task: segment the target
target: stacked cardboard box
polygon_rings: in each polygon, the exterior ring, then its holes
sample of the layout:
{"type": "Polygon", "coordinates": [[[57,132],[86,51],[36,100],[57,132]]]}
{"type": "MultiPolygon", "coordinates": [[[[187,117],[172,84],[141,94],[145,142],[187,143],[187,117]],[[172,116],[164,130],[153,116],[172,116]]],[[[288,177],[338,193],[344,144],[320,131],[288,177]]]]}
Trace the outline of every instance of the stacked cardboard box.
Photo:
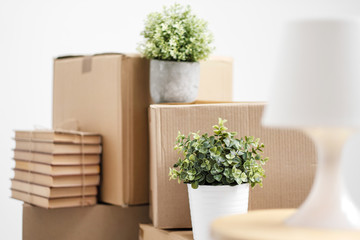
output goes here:
{"type": "Polygon", "coordinates": [[[97,187],[100,181],[100,170],[101,136],[97,134],[78,132],[54,131],[15,131],[15,137],[16,145],[14,151],[15,168],[11,188],[13,198],[38,206],[46,208],[56,208],[95,205],[97,200],[97,187]]]}
{"type": "MultiPolygon", "coordinates": [[[[98,132],[103,136],[102,179],[100,190],[100,201],[115,205],[130,206],[126,208],[99,204],[93,207],[83,208],[63,209],[47,210],[26,205],[23,209],[23,239],[138,239],[138,223],[150,223],[148,218],[149,212],[148,207],[140,205],[149,203],[149,159],[148,108],[151,102],[149,92],[149,61],[136,54],[100,54],[92,56],[77,56],[61,57],[55,60],[54,64],[53,125],[54,129],[62,129],[98,132]]],[[[227,101],[232,101],[232,59],[224,57],[213,57],[206,61],[201,63],[199,95],[198,100],[227,101]]]]}
{"type": "Polygon", "coordinates": [[[176,181],[169,181],[169,169],[178,159],[179,155],[173,148],[178,131],[184,134],[191,132],[212,133],[212,126],[217,123],[219,117],[228,120],[227,127],[232,131],[237,132],[239,138],[245,135],[260,138],[265,145],[264,156],[268,156],[270,159],[265,166],[266,176],[263,188],[257,187],[250,191],[249,210],[272,208],[294,208],[299,206],[309,193],[315,173],[316,155],[314,144],[304,133],[294,130],[284,130],[264,128],[261,121],[264,103],[229,103],[223,104],[152,105],[149,110],[150,130],[150,214],[154,227],[164,229],[192,228],[186,184],[180,184],[176,181]]]}
{"type": "MultiPolygon", "coordinates": [[[[149,202],[149,161],[148,108],[151,103],[149,89],[149,61],[136,54],[102,54],[91,56],[64,57],[54,60],[53,128],[70,128],[77,125],[80,131],[88,131],[101,133],[103,137],[102,179],[100,191],[101,201],[119,206],[144,204],[149,202]]],[[[214,57],[200,64],[200,83],[198,100],[232,101],[232,59],[223,57],[214,57]]]]}
{"type": "MultiPolygon", "coordinates": [[[[138,235],[133,230],[138,228],[138,223],[148,223],[146,206],[134,206],[148,203],[150,186],[150,214],[154,225],[141,225],[139,234],[141,240],[160,239],[192,239],[191,231],[161,230],[190,228],[191,224],[186,185],[168,180],[168,171],[178,158],[173,146],[178,131],[185,133],[196,131],[211,132],[211,126],[221,117],[228,120],[228,127],[241,135],[252,135],[260,138],[266,145],[265,155],[270,157],[266,170],[267,177],[264,182],[264,187],[252,190],[250,196],[250,209],[297,207],[307,195],[313,179],[315,167],[315,152],[313,144],[309,138],[297,131],[268,129],[261,127],[262,103],[239,103],[215,104],[151,105],[148,123],[148,109],[151,102],[149,94],[149,62],[138,55],[130,54],[102,54],[91,56],[61,57],[54,62],[53,128],[98,132],[103,136],[103,152],[101,194],[100,201],[121,206],[132,206],[127,208],[99,204],[93,207],[82,208],[47,210],[25,205],[23,214],[23,239],[138,239],[138,235]],[[149,154],[149,125],[150,127],[150,157],[149,154]]],[[[232,98],[232,60],[227,58],[212,58],[208,61],[201,63],[201,75],[198,101],[217,101],[230,102],[232,98]]],[[[31,152],[32,156],[42,161],[61,162],[66,160],[60,158],[44,159],[41,154],[31,152]]],[[[63,170],[53,168],[41,170],[55,172],[63,170]]],[[[25,169],[40,169],[33,165],[25,169]]],[[[16,154],[28,152],[14,150],[16,154]]]]}
{"type": "Polygon", "coordinates": [[[149,209],[147,205],[129,207],[127,208],[116,206],[101,204],[89,207],[81,207],[54,209],[45,209],[31,206],[24,204],[23,209],[23,240],[120,240],[138,240],[139,223],[150,223],[148,213],[149,209]]]}

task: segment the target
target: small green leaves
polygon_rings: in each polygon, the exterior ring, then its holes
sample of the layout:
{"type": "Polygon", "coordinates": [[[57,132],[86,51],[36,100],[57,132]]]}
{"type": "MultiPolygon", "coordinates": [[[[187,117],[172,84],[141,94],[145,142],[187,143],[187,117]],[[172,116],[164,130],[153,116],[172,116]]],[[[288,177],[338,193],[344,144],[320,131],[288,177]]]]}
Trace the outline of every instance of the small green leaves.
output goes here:
{"type": "Polygon", "coordinates": [[[230,169],[229,168],[225,168],[224,173],[223,171],[223,175],[227,178],[231,178],[231,174],[232,174],[230,169]]]}
{"type": "Polygon", "coordinates": [[[215,176],[211,174],[207,174],[206,177],[206,181],[209,183],[213,183],[215,181],[214,177],[215,176]]]}
{"type": "Polygon", "coordinates": [[[242,184],[242,182],[241,178],[235,178],[235,182],[236,180],[237,184],[241,185],[239,184],[242,184]]]}
{"type": "Polygon", "coordinates": [[[220,165],[216,163],[213,165],[213,169],[217,172],[215,173],[221,173],[222,172],[224,168],[220,166],[218,166],[220,165]]]}
{"type": "Polygon", "coordinates": [[[242,182],[247,182],[247,175],[243,172],[242,171],[240,178],[242,182]]]}
{"type": "Polygon", "coordinates": [[[188,169],[189,167],[189,160],[185,159],[183,163],[182,162],[182,166],[184,169],[188,169]]]}
{"type": "Polygon", "coordinates": [[[174,164],[174,168],[169,171],[170,179],[177,179],[178,181],[191,184],[194,189],[201,185],[233,185],[245,183],[249,183],[253,187],[258,184],[262,187],[262,181],[265,176],[265,172],[262,167],[268,160],[267,156],[265,158],[260,154],[263,152],[264,144],[260,143],[260,139],[249,136],[239,139],[235,138],[236,132],[228,132],[224,124],[227,121],[219,118],[219,124],[213,126],[214,130],[214,135],[209,137],[207,133],[201,135],[200,132],[194,133],[190,133],[187,137],[179,132],[174,149],[182,153],[183,158],[179,158],[177,163],[174,164]]]}
{"type": "Polygon", "coordinates": [[[226,138],[225,140],[224,138],[224,142],[227,148],[228,147],[229,147],[231,143],[231,142],[230,138],[226,138]]]}
{"type": "Polygon", "coordinates": [[[229,153],[228,155],[227,153],[226,157],[225,155],[226,159],[231,160],[235,158],[235,155],[229,153]]]}
{"type": "Polygon", "coordinates": [[[216,174],[218,175],[214,175],[214,179],[219,182],[221,181],[222,177],[222,175],[220,174],[216,174]]]}
{"type": "Polygon", "coordinates": [[[191,183],[191,185],[193,189],[197,189],[199,184],[198,181],[195,181],[191,183]]]}
{"type": "Polygon", "coordinates": [[[199,135],[200,131],[196,132],[198,133],[192,133],[194,139],[197,140],[201,137],[199,135]]]}
{"type": "Polygon", "coordinates": [[[190,6],[184,6],[175,3],[169,7],[164,7],[163,11],[150,13],[145,21],[145,28],[141,33],[144,39],[138,46],[137,50],[147,58],[174,61],[179,61],[196,62],[207,58],[214,49],[211,45],[213,41],[213,34],[209,31],[207,22],[204,20],[199,18],[191,12],[190,6]]]}

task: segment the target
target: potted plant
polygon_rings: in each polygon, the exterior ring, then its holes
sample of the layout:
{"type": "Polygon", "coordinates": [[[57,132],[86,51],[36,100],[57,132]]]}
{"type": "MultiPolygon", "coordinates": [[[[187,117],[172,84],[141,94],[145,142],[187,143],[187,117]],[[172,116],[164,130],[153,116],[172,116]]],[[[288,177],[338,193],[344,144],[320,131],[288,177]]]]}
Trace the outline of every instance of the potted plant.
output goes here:
{"type": "Polygon", "coordinates": [[[164,7],[162,12],[155,12],[148,15],[145,24],[145,28],[141,33],[145,40],[139,44],[138,49],[141,54],[150,60],[150,92],[153,102],[157,103],[166,102],[191,102],[197,99],[198,89],[200,74],[200,65],[198,61],[207,58],[214,48],[210,45],[213,40],[212,35],[207,26],[207,22],[192,14],[190,6],[184,7],[176,3],[169,7],[164,7]]]}
{"type": "Polygon", "coordinates": [[[253,137],[246,137],[239,139],[235,138],[237,132],[228,132],[224,124],[227,121],[220,118],[218,125],[213,126],[214,134],[210,136],[206,133],[200,136],[199,133],[190,133],[187,137],[179,132],[176,142],[175,149],[184,155],[182,156],[169,172],[170,179],[177,179],[179,183],[182,182],[188,184],[188,190],[194,238],[196,240],[210,240],[210,225],[212,221],[219,217],[231,214],[246,213],[248,208],[249,185],[253,187],[258,184],[262,186],[263,177],[265,177],[263,166],[268,159],[262,156],[264,145],[260,140],[253,137]]]}

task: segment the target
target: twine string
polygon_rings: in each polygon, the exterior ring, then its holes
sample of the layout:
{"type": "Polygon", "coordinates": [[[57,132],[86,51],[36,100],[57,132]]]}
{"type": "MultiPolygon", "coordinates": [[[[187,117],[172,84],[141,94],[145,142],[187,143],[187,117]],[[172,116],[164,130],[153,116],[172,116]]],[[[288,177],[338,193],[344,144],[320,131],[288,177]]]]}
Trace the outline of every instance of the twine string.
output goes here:
{"type": "Polygon", "coordinates": [[[28,198],[28,202],[31,203],[31,179],[32,175],[31,168],[31,164],[33,161],[34,156],[33,151],[34,145],[33,141],[34,141],[33,131],[30,131],[30,142],[28,152],[30,153],[30,157],[29,159],[27,173],[28,173],[27,180],[28,187],[27,192],[28,198]]]}
{"type": "Polygon", "coordinates": [[[80,132],[81,144],[81,174],[82,178],[81,183],[81,206],[83,207],[85,204],[85,171],[84,160],[85,156],[84,147],[84,133],[82,132],[80,132]]]}

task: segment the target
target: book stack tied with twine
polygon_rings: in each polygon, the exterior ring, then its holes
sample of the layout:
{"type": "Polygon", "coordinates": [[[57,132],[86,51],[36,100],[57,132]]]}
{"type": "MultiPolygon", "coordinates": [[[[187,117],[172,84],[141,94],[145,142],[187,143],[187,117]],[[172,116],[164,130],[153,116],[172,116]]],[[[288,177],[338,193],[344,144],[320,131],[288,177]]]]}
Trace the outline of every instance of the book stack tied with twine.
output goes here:
{"type": "Polygon", "coordinates": [[[30,204],[46,208],[57,208],[95,205],[97,201],[97,187],[100,181],[100,162],[102,149],[101,142],[101,136],[98,134],[74,131],[39,130],[37,131],[15,131],[15,141],[14,158],[15,162],[14,175],[11,186],[12,197],[30,204]]]}

